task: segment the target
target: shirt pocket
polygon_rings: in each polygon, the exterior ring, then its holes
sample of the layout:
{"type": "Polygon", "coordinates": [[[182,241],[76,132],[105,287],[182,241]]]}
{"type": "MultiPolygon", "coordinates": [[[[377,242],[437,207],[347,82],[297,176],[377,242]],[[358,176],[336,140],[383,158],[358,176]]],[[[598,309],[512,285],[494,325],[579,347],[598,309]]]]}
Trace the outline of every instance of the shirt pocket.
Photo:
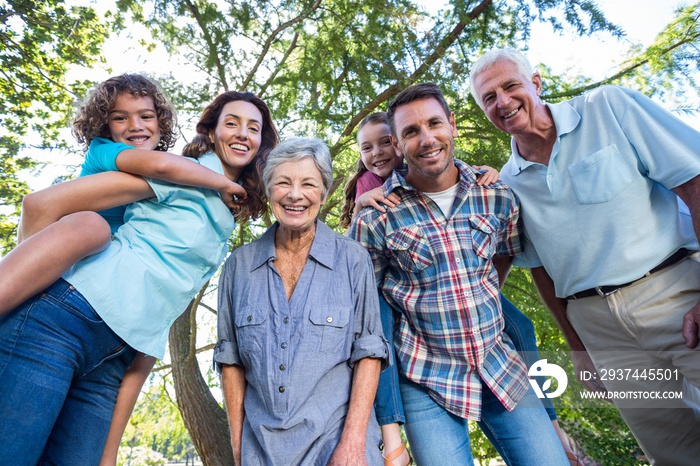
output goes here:
{"type": "Polygon", "coordinates": [[[610,201],[627,188],[633,181],[633,176],[630,168],[614,144],[600,150],[586,157],[568,168],[570,178],[578,201],[582,204],[591,204],[604,203],[610,201]]]}
{"type": "Polygon", "coordinates": [[[314,341],[313,348],[316,352],[325,353],[337,352],[343,350],[348,342],[348,336],[347,327],[350,319],[351,309],[349,306],[328,305],[311,310],[309,317],[311,324],[314,341]]]}
{"type": "Polygon", "coordinates": [[[478,257],[488,260],[492,258],[495,252],[496,238],[496,234],[498,223],[497,219],[493,216],[489,215],[469,215],[469,219],[472,248],[478,257]]]}
{"type": "Polygon", "coordinates": [[[259,358],[266,343],[267,337],[267,325],[265,325],[267,318],[267,310],[251,306],[243,306],[235,315],[235,323],[238,348],[240,356],[246,360],[251,361],[251,355],[253,359],[259,358]]]}
{"type": "Polygon", "coordinates": [[[399,267],[406,272],[413,273],[421,272],[433,263],[433,254],[432,254],[429,241],[421,235],[421,229],[415,225],[408,227],[402,228],[394,232],[387,237],[386,244],[394,260],[399,267]]]}

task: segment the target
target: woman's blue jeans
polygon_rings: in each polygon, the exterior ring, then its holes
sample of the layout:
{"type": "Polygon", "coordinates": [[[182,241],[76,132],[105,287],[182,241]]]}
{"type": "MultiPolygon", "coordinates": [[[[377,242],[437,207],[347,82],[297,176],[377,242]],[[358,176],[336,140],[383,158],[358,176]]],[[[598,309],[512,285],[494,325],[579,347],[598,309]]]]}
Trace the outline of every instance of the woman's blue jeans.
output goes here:
{"type": "Polygon", "coordinates": [[[0,440],[0,464],[24,465],[49,464],[98,464],[102,455],[118,390],[124,373],[137,353],[120,338],[105,324],[79,292],[63,280],[59,280],[44,292],[30,299],[0,319],[0,440]]]}
{"type": "MultiPolygon", "coordinates": [[[[515,348],[523,357],[528,368],[540,359],[538,351],[534,326],[531,320],[521,312],[501,293],[500,295],[505,325],[503,330],[511,339],[515,348]]],[[[399,386],[399,374],[394,350],[392,354],[392,365],[381,372],[375,403],[375,411],[379,425],[384,425],[397,422],[402,424],[406,421],[399,386]]],[[[390,348],[394,348],[394,342],[393,337],[396,319],[395,315],[396,311],[388,304],[380,291],[379,296],[381,318],[385,336],[389,342],[390,348]]],[[[541,400],[551,421],[557,418],[551,399],[546,398],[541,400]]]]}

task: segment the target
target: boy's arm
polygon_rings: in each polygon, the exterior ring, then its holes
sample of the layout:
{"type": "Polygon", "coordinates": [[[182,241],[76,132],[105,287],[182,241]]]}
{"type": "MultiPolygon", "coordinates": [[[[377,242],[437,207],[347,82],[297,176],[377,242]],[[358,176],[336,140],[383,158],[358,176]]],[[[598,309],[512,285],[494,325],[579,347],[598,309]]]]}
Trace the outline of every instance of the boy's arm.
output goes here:
{"type": "Polygon", "coordinates": [[[151,186],[142,177],[120,172],[105,172],[64,182],[30,194],[23,199],[22,210],[18,232],[18,241],[22,241],[65,216],[72,213],[84,211],[99,211],[155,196],[151,186]]]}
{"type": "Polygon", "coordinates": [[[225,204],[231,208],[236,208],[238,203],[233,201],[235,196],[241,199],[246,198],[246,192],[243,187],[224,176],[194,161],[178,155],[160,151],[136,149],[128,149],[120,152],[116,159],[116,166],[120,171],[162,180],[176,184],[206,188],[219,191],[225,204]]]}

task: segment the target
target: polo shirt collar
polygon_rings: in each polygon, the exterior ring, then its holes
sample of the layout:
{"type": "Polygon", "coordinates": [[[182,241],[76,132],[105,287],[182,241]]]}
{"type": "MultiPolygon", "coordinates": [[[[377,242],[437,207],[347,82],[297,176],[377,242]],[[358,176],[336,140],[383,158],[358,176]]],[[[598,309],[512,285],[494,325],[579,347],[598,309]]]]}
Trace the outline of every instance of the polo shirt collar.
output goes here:
{"type": "MultiPolygon", "coordinates": [[[[581,120],[580,114],[567,102],[554,103],[556,104],[544,103],[549,109],[553,119],[557,132],[557,141],[563,136],[573,131],[579,124],[581,120]]],[[[509,164],[510,175],[516,176],[528,167],[536,163],[525,160],[521,157],[517,149],[517,145],[514,138],[511,137],[511,150],[513,163],[509,164]]]]}

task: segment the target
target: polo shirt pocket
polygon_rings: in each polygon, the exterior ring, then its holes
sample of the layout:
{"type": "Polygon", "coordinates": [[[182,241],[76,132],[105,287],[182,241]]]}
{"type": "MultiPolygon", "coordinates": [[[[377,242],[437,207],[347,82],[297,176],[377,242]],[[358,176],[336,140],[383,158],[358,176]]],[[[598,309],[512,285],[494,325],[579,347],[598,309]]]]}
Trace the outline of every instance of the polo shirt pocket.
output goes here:
{"type": "Polygon", "coordinates": [[[236,334],[239,353],[244,359],[247,355],[251,355],[255,358],[260,357],[267,340],[267,326],[266,324],[268,310],[250,306],[242,306],[235,315],[235,320],[236,334]]]}
{"type": "Polygon", "coordinates": [[[347,306],[329,305],[311,309],[309,316],[312,326],[313,337],[316,343],[314,347],[317,352],[335,352],[343,350],[348,342],[347,326],[349,322],[351,313],[351,308],[347,306]]]}
{"type": "Polygon", "coordinates": [[[489,260],[494,255],[495,239],[495,232],[497,231],[498,221],[492,216],[486,216],[470,215],[469,219],[472,248],[478,257],[489,260]]]}
{"type": "Polygon", "coordinates": [[[398,266],[404,271],[414,273],[421,272],[433,263],[433,257],[430,246],[429,241],[422,236],[420,228],[414,225],[413,226],[402,228],[390,234],[386,240],[386,244],[398,266]]]}
{"type": "Polygon", "coordinates": [[[608,202],[614,198],[628,187],[633,181],[633,176],[630,168],[615,145],[611,145],[588,156],[568,168],[570,178],[578,201],[582,204],[592,204],[608,202]]]}

